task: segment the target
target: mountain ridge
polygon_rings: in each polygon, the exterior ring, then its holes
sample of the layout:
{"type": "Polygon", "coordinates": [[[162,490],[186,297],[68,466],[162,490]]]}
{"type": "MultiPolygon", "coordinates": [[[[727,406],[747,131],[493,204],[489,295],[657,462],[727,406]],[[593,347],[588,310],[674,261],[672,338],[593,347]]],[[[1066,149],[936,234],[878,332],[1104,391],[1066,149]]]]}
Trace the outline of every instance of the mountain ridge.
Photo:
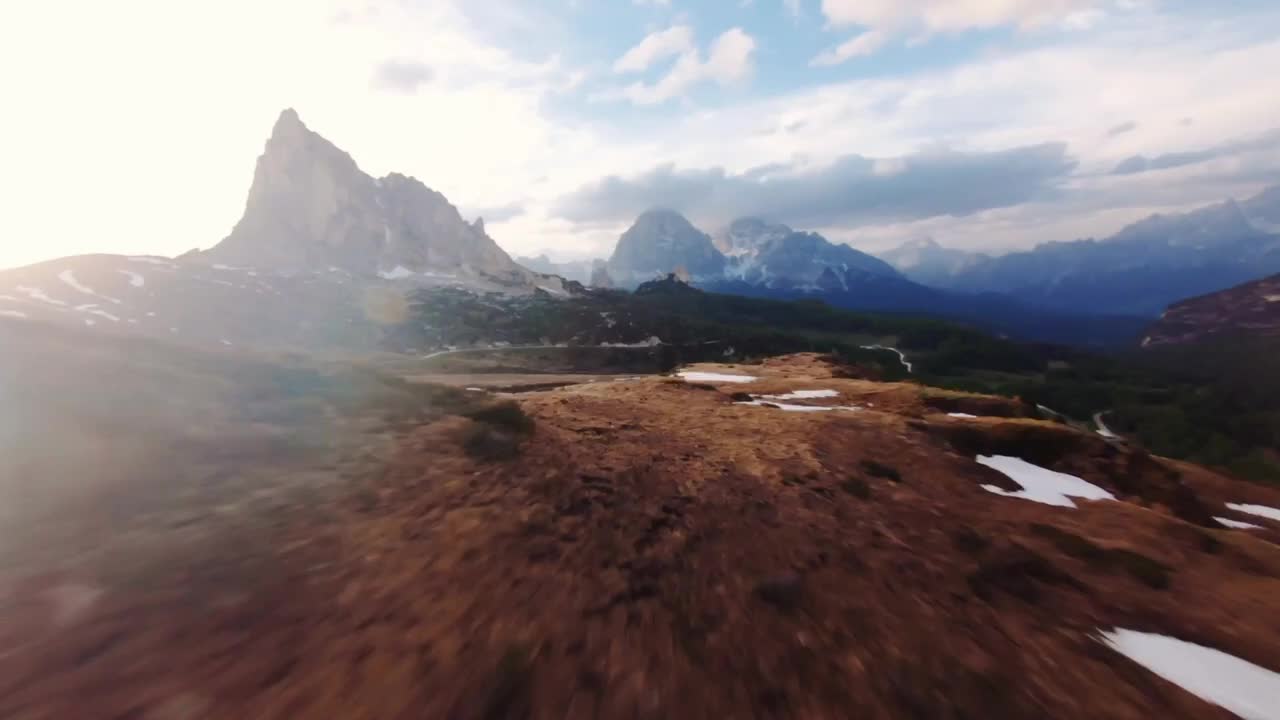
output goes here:
{"type": "Polygon", "coordinates": [[[256,167],[243,215],[226,238],[213,247],[192,256],[192,261],[273,269],[321,271],[334,267],[362,275],[381,275],[392,280],[418,274],[450,272],[471,276],[487,275],[510,281],[528,280],[528,271],[518,265],[486,234],[482,219],[469,224],[445,196],[412,177],[394,172],[377,179],[363,172],[350,155],[305,125],[294,110],[286,108],[278,118],[256,167]]]}
{"type": "Polygon", "coordinates": [[[964,251],[939,246],[935,249],[904,245],[881,255],[895,261],[908,277],[939,288],[970,293],[999,292],[1031,305],[1086,313],[1156,316],[1173,302],[1224,289],[1280,270],[1280,222],[1280,192],[1280,186],[1271,187],[1241,202],[1229,200],[1182,213],[1152,215],[1126,226],[1107,238],[1046,242],[1028,250],[993,257],[973,256],[949,269],[941,258],[959,259],[964,251]],[[905,262],[921,250],[935,256],[929,261],[912,266],[905,262]]]}

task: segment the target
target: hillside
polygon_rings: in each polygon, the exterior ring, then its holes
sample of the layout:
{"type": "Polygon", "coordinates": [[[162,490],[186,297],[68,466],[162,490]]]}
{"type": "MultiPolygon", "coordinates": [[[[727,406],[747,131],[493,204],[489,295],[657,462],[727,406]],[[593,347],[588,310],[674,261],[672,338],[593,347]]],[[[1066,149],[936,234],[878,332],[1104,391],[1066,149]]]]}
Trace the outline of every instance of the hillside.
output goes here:
{"type": "Polygon", "coordinates": [[[1254,337],[1263,338],[1280,336],[1280,274],[1215,293],[1181,301],[1170,306],[1156,323],[1146,331],[1143,341],[1144,348],[1164,345],[1201,343],[1225,336],[1229,339],[1254,337]]]}
{"type": "Polygon", "coordinates": [[[41,335],[31,324],[7,323],[0,330],[28,352],[0,360],[22,389],[8,404],[27,423],[5,428],[6,490],[42,490],[22,513],[10,513],[0,566],[6,612],[0,615],[0,716],[30,719],[75,717],[87,703],[104,717],[395,717],[844,716],[855,706],[864,717],[1111,717],[1226,718],[1227,714],[1123,656],[1130,630],[1174,636],[1264,666],[1280,667],[1273,619],[1280,611],[1280,521],[1237,509],[1280,508],[1280,493],[1109,442],[1096,434],[1026,417],[1028,406],[1002,399],[857,379],[811,355],[776,358],[757,365],[694,365],[687,379],[652,376],[524,394],[511,405],[480,393],[410,385],[336,366],[312,368],[112,340],[92,353],[66,352],[70,330],[41,335]],[[66,437],[64,428],[92,426],[113,417],[111,443],[66,437]],[[1049,489],[1023,474],[1032,465],[1071,476],[1049,489]],[[71,455],[30,440],[53,432],[74,443],[71,455]],[[96,377],[117,377],[109,392],[85,392],[96,377]],[[94,482],[35,483],[53,476],[94,482]]]}

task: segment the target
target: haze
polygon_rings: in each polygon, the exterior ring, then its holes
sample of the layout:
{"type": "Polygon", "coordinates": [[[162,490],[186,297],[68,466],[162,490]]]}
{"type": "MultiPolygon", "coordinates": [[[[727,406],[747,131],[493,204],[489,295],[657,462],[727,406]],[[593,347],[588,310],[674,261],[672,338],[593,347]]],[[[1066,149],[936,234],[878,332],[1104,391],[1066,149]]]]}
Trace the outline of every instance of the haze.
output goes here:
{"type": "Polygon", "coordinates": [[[241,213],[263,131],[289,105],[372,172],[406,171],[448,196],[469,217],[484,215],[491,235],[513,255],[546,252],[558,259],[605,256],[635,214],[653,205],[671,206],[708,227],[749,211],[873,251],[925,235],[959,248],[997,250],[1111,232],[1138,217],[1246,195],[1278,177],[1280,98],[1266,69],[1280,66],[1280,10],[1268,2],[1197,3],[1126,0],[857,2],[853,0],[746,0],[735,2],[561,0],[549,3],[420,1],[401,3],[307,1],[188,3],[132,1],[10,4],[0,19],[0,74],[7,106],[0,127],[0,189],[7,209],[0,216],[0,268],[66,255],[107,251],[171,255],[219,242],[241,213]]]}

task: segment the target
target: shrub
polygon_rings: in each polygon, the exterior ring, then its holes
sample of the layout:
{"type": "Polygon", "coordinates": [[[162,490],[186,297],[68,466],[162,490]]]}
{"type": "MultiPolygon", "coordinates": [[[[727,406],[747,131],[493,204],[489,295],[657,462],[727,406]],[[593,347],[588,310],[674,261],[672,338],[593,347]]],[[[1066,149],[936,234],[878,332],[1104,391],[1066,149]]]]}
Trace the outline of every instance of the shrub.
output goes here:
{"type": "Polygon", "coordinates": [[[873,477],[884,478],[896,483],[901,483],[902,479],[899,471],[894,468],[872,460],[865,460],[861,462],[862,469],[873,477]]]}

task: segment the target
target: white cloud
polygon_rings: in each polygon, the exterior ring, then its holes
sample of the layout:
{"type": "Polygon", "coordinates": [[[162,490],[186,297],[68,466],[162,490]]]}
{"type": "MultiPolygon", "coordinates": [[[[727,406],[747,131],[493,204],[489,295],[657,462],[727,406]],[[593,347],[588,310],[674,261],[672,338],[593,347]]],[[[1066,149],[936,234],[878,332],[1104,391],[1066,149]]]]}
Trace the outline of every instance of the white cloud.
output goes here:
{"type": "Polygon", "coordinates": [[[801,0],[783,0],[783,6],[792,18],[799,18],[802,13],[802,9],[801,0]]]}
{"type": "MultiPolygon", "coordinates": [[[[721,168],[732,177],[756,167],[778,164],[795,171],[822,169],[840,154],[854,153],[876,158],[901,158],[931,147],[990,152],[1047,142],[1064,142],[1081,169],[1052,198],[960,217],[943,216],[906,223],[843,224],[812,228],[862,247],[882,249],[908,238],[931,234],[942,243],[977,249],[1010,249],[1047,241],[1106,236],[1148,213],[1184,210],[1231,196],[1242,198],[1280,179],[1280,151],[1218,158],[1212,162],[1126,177],[1108,175],[1123,159],[1140,154],[1153,158],[1256,137],[1280,125],[1280,97],[1257,80],[1256,67],[1280,66],[1280,41],[1255,31],[1276,19],[1244,17],[1207,24],[1197,17],[1134,15],[1119,23],[1114,19],[1090,33],[1070,33],[1041,46],[1015,45],[1012,50],[988,52],[962,64],[805,88],[686,116],[644,129],[647,153],[641,166],[615,167],[608,174],[634,176],[668,164],[679,174],[721,168]]],[[[899,169],[891,159],[875,166],[872,171],[892,175],[899,169]]],[[[714,223],[720,219],[692,211],[695,222],[714,223]]]]}
{"type": "Polygon", "coordinates": [[[856,36],[836,47],[826,51],[815,57],[811,62],[811,66],[828,66],[837,65],[855,57],[864,56],[873,54],[886,44],[888,38],[884,32],[876,30],[870,30],[856,36]]]}
{"type": "Polygon", "coordinates": [[[629,73],[642,72],[655,63],[670,57],[682,55],[694,49],[694,35],[690,26],[678,25],[661,31],[651,33],[621,56],[614,64],[613,68],[616,73],[629,73]]]}
{"type": "Polygon", "coordinates": [[[854,25],[889,30],[920,28],[930,31],[945,32],[1010,25],[1032,27],[1070,17],[1080,18],[1079,13],[1094,10],[1099,6],[1113,4],[1107,0],[822,0],[822,10],[831,25],[837,27],[854,25]]]}
{"type": "Polygon", "coordinates": [[[835,65],[854,57],[872,54],[882,48],[890,35],[908,33],[908,45],[913,47],[925,43],[932,34],[1007,26],[1028,29],[1052,25],[1068,30],[1090,30],[1108,17],[1107,9],[1113,7],[1130,10],[1140,7],[1149,0],[822,0],[822,10],[831,28],[854,26],[867,28],[867,32],[815,57],[811,64],[815,66],[835,65]]]}
{"type": "MultiPolygon", "coordinates": [[[[636,82],[622,89],[608,92],[599,97],[606,99],[622,98],[638,105],[659,104],[684,95],[692,88],[703,82],[712,82],[722,85],[729,85],[743,80],[751,75],[756,41],[740,28],[732,28],[719,36],[712,45],[705,62],[698,48],[691,46],[681,53],[668,73],[654,83],[636,82]]],[[[643,42],[621,58],[619,64],[642,46],[643,42]]],[[[667,47],[671,41],[663,41],[650,47],[667,47]]],[[[640,55],[645,59],[651,49],[640,55]]]]}

